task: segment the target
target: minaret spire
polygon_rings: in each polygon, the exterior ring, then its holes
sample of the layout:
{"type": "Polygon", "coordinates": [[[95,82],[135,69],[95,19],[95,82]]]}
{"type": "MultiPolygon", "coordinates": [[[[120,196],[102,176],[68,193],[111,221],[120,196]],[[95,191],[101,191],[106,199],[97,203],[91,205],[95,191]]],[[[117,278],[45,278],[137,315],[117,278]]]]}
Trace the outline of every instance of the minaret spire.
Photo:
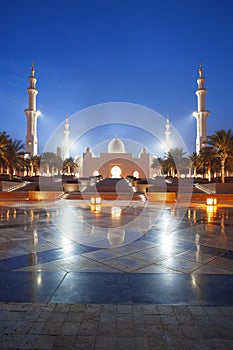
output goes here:
{"type": "Polygon", "coordinates": [[[27,125],[26,146],[26,153],[27,153],[33,156],[37,155],[38,149],[37,128],[37,118],[39,114],[39,113],[36,108],[36,97],[38,93],[38,91],[36,88],[36,84],[37,80],[35,77],[35,72],[34,63],[32,63],[32,66],[30,70],[31,74],[29,77],[29,87],[27,88],[28,96],[28,107],[29,108],[24,111],[27,118],[27,125]]]}
{"type": "Polygon", "coordinates": [[[206,136],[206,121],[209,114],[209,113],[210,112],[205,109],[205,96],[207,92],[207,91],[204,86],[205,80],[204,76],[203,78],[203,73],[202,64],[200,64],[199,73],[199,78],[197,79],[198,89],[196,90],[197,100],[197,110],[193,114],[197,121],[197,126],[196,147],[196,152],[198,155],[201,149],[204,145],[207,137],[206,136]]]}
{"type": "Polygon", "coordinates": [[[66,120],[64,126],[64,159],[66,159],[70,157],[69,151],[70,143],[69,137],[70,133],[69,126],[70,125],[68,120],[68,116],[67,115],[66,120]]]}

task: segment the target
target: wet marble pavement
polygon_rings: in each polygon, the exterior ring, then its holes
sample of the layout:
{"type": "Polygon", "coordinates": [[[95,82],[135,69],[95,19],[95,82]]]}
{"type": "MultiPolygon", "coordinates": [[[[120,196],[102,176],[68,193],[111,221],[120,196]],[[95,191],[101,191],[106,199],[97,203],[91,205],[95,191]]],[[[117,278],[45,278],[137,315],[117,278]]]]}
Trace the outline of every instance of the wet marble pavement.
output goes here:
{"type": "Polygon", "coordinates": [[[21,302],[86,304],[146,304],[221,305],[233,305],[233,207],[208,207],[199,205],[187,208],[181,207],[148,205],[144,208],[134,203],[133,206],[120,203],[90,210],[90,206],[70,200],[68,208],[60,201],[55,203],[32,203],[19,202],[14,204],[6,203],[0,207],[0,275],[1,281],[0,302],[21,302]]]}

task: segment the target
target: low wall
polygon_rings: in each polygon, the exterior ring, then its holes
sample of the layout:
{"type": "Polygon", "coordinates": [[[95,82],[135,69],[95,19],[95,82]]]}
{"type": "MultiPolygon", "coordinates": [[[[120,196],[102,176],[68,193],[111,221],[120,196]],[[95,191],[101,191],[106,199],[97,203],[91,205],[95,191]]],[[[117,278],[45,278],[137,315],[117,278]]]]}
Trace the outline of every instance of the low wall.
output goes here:
{"type": "Polygon", "coordinates": [[[79,191],[79,184],[77,183],[65,183],[64,185],[63,183],[63,188],[65,193],[75,192],[79,191]]]}
{"type": "Polygon", "coordinates": [[[26,191],[21,191],[17,192],[13,191],[14,192],[0,192],[0,199],[5,200],[23,200],[28,199],[28,192],[26,191]]]}
{"type": "Polygon", "coordinates": [[[174,192],[148,192],[148,198],[150,202],[176,202],[176,193],[174,192]]]}
{"type": "Polygon", "coordinates": [[[233,194],[233,183],[210,183],[206,184],[200,184],[200,187],[198,188],[202,188],[203,190],[207,189],[206,190],[210,191],[215,194],[233,194]]]}
{"type": "MultiPolygon", "coordinates": [[[[191,203],[199,203],[204,204],[206,203],[206,199],[210,197],[213,198],[213,197],[217,199],[217,204],[229,204],[233,205],[233,194],[215,194],[197,193],[193,193],[191,197],[191,203]]],[[[181,193],[177,195],[177,202],[185,202],[190,201],[190,194],[188,193],[181,193]]]]}
{"type": "Polygon", "coordinates": [[[50,191],[29,191],[28,194],[29,200],[32,201],[43,201],[41,200],[47,201],[51,200],[51,201],[59,199],[63,194],[63,192],[59,191],[60,192],[50,191]]]}

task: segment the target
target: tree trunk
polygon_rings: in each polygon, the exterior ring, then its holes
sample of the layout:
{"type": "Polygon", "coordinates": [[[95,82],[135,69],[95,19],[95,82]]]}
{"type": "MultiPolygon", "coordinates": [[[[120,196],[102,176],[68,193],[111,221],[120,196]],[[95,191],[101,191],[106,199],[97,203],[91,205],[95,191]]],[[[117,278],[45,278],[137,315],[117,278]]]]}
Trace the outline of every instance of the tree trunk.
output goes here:
{"type": "Polygon", "coordinates": [[[9,170],[9,180],[12,180],[13,178],[14,170],[15,169],[10,167],[9,170]]]}
{"type": "Polygon", "coordinates": [[[212,167],[208,166],[208,181],[211,182],[211,168],[212,167]]]}
{"type": "Polygon", "coordinates": [[[225,159],[222,159],[221,162],[221,183],[224,183],[225,181],[225,159]]]}
{"type": "Polygon", "coordinates": [[[197,175],[197,167],[195,165],[193,168],[193,173],[195,179],[197,175]]]}

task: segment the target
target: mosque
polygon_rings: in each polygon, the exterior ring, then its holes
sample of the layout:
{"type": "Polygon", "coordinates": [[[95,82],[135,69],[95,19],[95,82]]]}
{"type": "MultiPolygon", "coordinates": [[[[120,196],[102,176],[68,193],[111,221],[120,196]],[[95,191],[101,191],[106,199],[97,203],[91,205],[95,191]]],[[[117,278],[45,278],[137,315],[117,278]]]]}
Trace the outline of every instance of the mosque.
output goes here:
{"type": "MultiPolygon", "coordinates": [[[[127,153],[124,143],[116,136],[108,143],[108,152],[102,153],[97,157],[91,151],[88,146],[83,153],[78,175],[83,177],[96,176],[100,174],[104,177],[111,177],[116,178],[130,176],[145,178],[152,177],[151,160],[151,156],[144,147],[138,157],[133,157],[133,153],[127,153]]],[[[39,115],[36,105],[36,97],[38,92],[36,85],[37,80],[35,76],[35,69],[33,64],[29,78],[29,87],[27,88],[28,98],[28,108],[24,111],[27,118],[26,151],[26,154],[34,156],[38,154],[37,120],[39,115]]],[[[206,138],[206,121],[209,113],[205,108],[205,96],[207,92],[204,86],[205,80],[203,73],[202,65],[200,65],[199,72],[199,76],[197,80],[198,87],[196,91],[197,99],[197,110],[192,114],[196,119],[196,123],[197,127],[196,132],[196,153],[198,154],[204,145],[206,138]]],[[[64,130],[64,142],[63,159],[70,158],[69,147],[65,146],[69,144],[70,128],[68,116],[65,121],[64,130]]],[[[164,142],[168,150],[171,143],[171,137],[170,122],[167,117],[165,125],[165,137],[164,142]]]]}

